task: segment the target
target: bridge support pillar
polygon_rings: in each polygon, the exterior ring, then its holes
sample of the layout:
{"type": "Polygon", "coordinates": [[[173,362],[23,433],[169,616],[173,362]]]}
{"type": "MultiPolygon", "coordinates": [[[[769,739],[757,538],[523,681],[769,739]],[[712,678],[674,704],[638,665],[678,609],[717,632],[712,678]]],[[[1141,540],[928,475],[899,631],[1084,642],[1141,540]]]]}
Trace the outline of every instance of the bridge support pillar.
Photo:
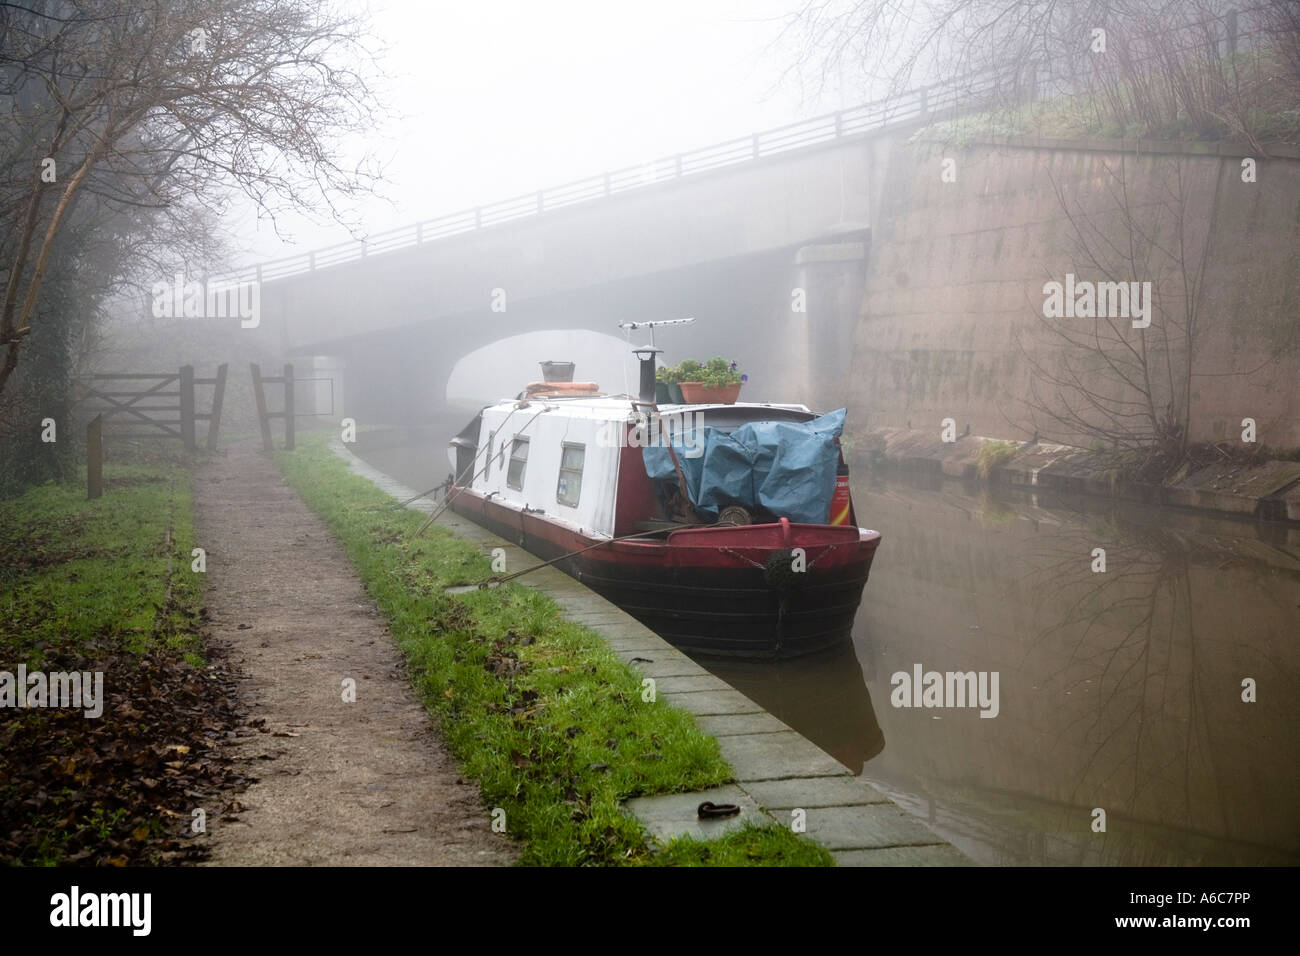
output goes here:
{"type": "Polygon", "coordinates": [[[852,350],[864,292],[869,245],[866,235],[800,247],[795,256],[796,286],[792,298],[802,289],[805,312],[795,314],[794,352],[790,361],[807,370],[808,381],[798,390],[808,395],[816,408],[826,410],[845,406],[848,401],[852,350]]]}
{"type": "Polygon", "coordinates": [[[347,353],[347,399],[343,412],[361,423],[392,425],[419,425],[439,420],[445,415],[445,387],[453,366],[462,353],[459,349],[451,348],[435,334],[426,330],[421,332],[408,331],[376,336],[358,344],[347,353]]]}
{"type": "Polygon", "coordinates": [[[311,416],[317,421],[335,425],[347,414],[344,387],[346,371],[346,361],[339,355],[315,355],[294,358],[298,383],[295,394],[299,415],[311,416]]]}

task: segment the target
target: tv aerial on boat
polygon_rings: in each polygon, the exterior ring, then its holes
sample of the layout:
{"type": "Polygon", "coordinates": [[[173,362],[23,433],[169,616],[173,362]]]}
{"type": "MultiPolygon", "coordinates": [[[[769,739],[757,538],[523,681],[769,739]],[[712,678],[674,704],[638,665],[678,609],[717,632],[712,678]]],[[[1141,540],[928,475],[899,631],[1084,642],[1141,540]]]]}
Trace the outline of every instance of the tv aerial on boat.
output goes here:
{"type": "Polygon", "coordinates": [[[654,345],[654,330],[658,327],[683,325],[693,323],[694,316],[678,319],[656,320],[644,322],[628,322],[620,323],[619,327],[627,331],[630,345],[630,336],[632,331],[646,328],[650,329],[650,341],[648,345],[632,348],[633,353],[640,363],[639,397],[642,402],[653,403],[655,394],[655,356],[663,352],[654,345]]]}
{"type": "Polygon", "coordinates": [[[664,350],[655,348],[654,341],[654,330],[664,325],[688,325],[696,320],[694,316],[690,316],[685,319],[656,319],[647,323],[619,323],[619,328],[628,331],[628,345],[632,345],[632,333],[638,329],[650,329],[650,345],[645,345],[632,350],[632,354],[637,356],[637,360],[641,363],[641,380],[638,395],[642,402],[654,403],[654,357],[664,350]]]}
{"type": "Polygon", "coordinates": [[[649,347],[654,349],[654,329],[659,327],[689,324],[695,321],[695,317],[688,317],[678,319],[656,320],[644,322],[620,322],[619,327],[629,332],[646,328],[650,330],[650,340],[649,347]]]}

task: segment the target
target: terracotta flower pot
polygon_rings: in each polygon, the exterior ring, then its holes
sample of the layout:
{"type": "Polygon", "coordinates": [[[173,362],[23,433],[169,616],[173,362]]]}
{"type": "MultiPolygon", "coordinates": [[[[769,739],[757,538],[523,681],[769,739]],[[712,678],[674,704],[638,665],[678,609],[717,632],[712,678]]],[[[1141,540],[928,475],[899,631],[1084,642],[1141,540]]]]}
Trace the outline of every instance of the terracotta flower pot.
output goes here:
{"type": "Polygon", "coordinates": [[[698,382],[680,382],[680,386],[685,404],[732,404],[736,402],[740,393],[742,384],[738,383],[730,386],[714,387],[707,387],[698,382]]]}

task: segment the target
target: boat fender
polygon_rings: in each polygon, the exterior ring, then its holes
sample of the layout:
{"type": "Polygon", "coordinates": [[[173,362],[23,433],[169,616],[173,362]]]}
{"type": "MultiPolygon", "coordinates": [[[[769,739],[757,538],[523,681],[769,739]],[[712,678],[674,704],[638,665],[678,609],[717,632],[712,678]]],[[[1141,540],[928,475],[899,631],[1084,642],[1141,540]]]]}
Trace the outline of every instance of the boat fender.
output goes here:
{"type": "Polygon", "coordinates": [[[771,654],[774,659],[779,657],[786,636],[785,631],[789,598],[792,592],[803,584],[807,573],[794,570],[794,555],[792,549],[781,549],[770,554],[764,565],[764,577],[769,586],[775,590],[779,600],[778,613],[776,625],[776,639],[771,654]]]}
{"type": "Polygon", "coordinates": [[[792,549],[781,549],[772,552],[768,557],[764,565],[764,578],[768,585],[780,591],[785,591],[795,588],[804,582],[806,575],[794,569],[794,553],[792,549]]]}

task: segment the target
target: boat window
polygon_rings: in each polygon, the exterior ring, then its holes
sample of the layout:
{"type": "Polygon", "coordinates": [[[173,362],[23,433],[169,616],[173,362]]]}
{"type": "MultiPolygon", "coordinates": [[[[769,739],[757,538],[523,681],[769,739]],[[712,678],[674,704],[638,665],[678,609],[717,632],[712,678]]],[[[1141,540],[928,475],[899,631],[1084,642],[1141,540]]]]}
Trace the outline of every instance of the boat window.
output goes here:
{"type": "Polygon", "coordinates": [[[486,457],[483,470],[483,475],[485,482],[490,476],[496,430],[489,431],[489,435],[486,452],[486,457]]]}
{"type": "Polygon", "coordinates": [[[577,507],[580,498],[582,477],[585,456],[585,445],[565,442],[562,447],[562,453],[557,490],[557,502],[572,507],[577,507]]]}
{"type": "Polygon", "coordinates": [[[514,437],[513,442],[506,482],[508,487],[518,490],[522,490],[522,481],[528,457],[529,443],[529,438],[514,437]]]}

